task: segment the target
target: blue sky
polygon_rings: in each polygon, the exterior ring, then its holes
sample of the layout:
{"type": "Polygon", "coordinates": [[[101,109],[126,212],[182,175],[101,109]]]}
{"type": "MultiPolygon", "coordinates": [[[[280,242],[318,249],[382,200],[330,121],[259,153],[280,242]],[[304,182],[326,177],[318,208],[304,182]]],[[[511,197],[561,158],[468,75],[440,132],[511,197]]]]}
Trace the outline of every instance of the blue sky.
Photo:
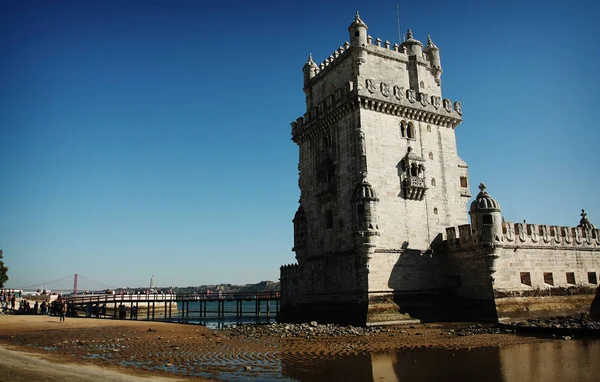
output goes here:
{"type": "MultiPolygon", "coordinates": [[[[358,9],[372,36],[397,43],[396,1],[222,1],[5,1],[0,2],[0,224],[0,242],[9,271],[9,288],[42,284],[76,273],[109,286],[144,286],[154,273],[157,286],[183,286],[225,282],[246,283],[278,279],[279,265],[294,262],[291,219],[297,207],[297,148],[291,140],[289,123],[305,112],[301,68],[310,52],[319,63],[348,39],[347,27],[358,9]]],[[[600,225],[600,204],[597,197],[600,132],[594,116],[598,101],[600,49],[599,5],[595,2],[509,1],[400,2],[401,30],[411,27],[416,38],[425,42],[429,33],[441,51],[443,96],[462,102],[464,123],[456,129],[460,156],[470,165],[471,192],[481,180],[502,206],[506,220],[559,225],[577,225],[581,208],[585,208],[593,224],[600,225]]],[[[69,280],[48,286],[55,289],[71,286],[69,280]]],[[[83,288],[94,288],[98,285],[81,283],[83,288]]]]}

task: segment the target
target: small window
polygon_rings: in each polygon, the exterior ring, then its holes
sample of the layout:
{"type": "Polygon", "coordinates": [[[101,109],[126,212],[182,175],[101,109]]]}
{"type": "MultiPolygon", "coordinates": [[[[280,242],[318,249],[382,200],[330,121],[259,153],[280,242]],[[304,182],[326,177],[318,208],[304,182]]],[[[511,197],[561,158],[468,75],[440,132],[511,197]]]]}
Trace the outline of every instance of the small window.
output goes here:
{"type": "Polygon", "coordinates": [[[436,183],[435,178],[432,178],[431,180],[431,184],[432,186],[436,186],[436,183]]]}
{"type": "Polygon", "coordinates": [[[414,139],[415,134],[414,133],[414,126],[410,121],[407,126],[407,130],[406,135],[407,133],[407,138],[412,139],[414,139]]]}
{"type": "Polygon", "coordinates": [[[545,272],[543,275],[544,279],[544,283],[550,285],[554,285],[553,277],[553,273],[549,272],[545,272]]]}
{"type": "Polygon", "coordinates": [[[436,208],[435,209],[434,207],[433,212],[436,216],[438,213],[438,209],[436,208]]]}
{"type": "Polygon", "coordinates": [[[592,284],[597,284],[597,276],[595,272],[588,272],[588,282],[592,284]]]}
{"type": "Polygon", "coordinates": [[[429,154],[429,159],[432,160],[433,160],[433,154],[431,151],[429,154]]]}
{"type": "Polygon", "coordinates": [[[325,215],[325,227],[326,229],[330,229],[333,228],[333,214],[331,210],[328,210],[325,215]]]}
{"type": "Polygon", "coordinates": [[[574,272],[567,272],[566,274],[566,278],[567,284],[575,285],[576,284],[575,280],[575,276],[574,272]]]}
{"type": "Polygon", "coordinates": [[[522,284],[530,286],[532,285],[531,282],[530,272],[520,272],[521,285],[522,284]]]}
{"type": "Polygon", "coordinates": [[[360,36],[360,32],[359,31],[355,31],[354,37],[355,35],[355,37],[359,37],[360,36]]]}
{"type": "Polygon", "coordinates": [[[427,125],[427,132],[431,132],[431,126],[429,125],[427,125]]]}
{"type": "Polygon", "coordinates": [[[400,124],[400,129],[401,137],[406,137],[406,124],[403,120],[400,124]]]}
{"type": "Polygon", "coordinates": [[[460,185],[463,189],[464,188],[468,187],[467,178],[468,177],[461,176],[460,179],[460,185]]]}
{"type": "Polygon", "coordinates": [[[489,214],[487,214],[482,217],[482,221],[483,225],[491,225],[493,224],[493,220],[491,215],[489,214]]]}

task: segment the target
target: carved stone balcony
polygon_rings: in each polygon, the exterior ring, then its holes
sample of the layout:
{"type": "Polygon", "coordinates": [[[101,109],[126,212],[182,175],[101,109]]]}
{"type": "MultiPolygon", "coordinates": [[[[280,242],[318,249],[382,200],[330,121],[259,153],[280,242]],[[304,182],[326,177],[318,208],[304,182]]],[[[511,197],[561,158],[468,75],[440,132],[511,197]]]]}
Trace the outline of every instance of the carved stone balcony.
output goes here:
{"type": "Polygon", "coordinates": [[[426,178],[421,178],[412,176],[404,180],[404,190],[403,194],[405,199],[422,201],[424,197],[427,189],[426,185],[426,178]]]}

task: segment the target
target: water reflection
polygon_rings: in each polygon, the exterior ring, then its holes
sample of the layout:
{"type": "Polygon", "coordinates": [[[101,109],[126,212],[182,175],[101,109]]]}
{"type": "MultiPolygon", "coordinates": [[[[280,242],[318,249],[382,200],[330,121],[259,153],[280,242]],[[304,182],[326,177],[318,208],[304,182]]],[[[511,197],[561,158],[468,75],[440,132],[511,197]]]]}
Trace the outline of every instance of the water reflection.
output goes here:
{"type": "Polygon", "coordinates": [[[600,340],[563,341],[558,340],[550,342],[532,345],[522,345],[500,350],[500,355],[502,371],[505,376],[505,381],[542,381],[546,382],[571,381],[600,381],[600,340]]]}
{"type": "Polygon", "coordinates": [[[338,358],[281,355],[282,367],[282,377],[298,381],[400,381],[404,382],[433,381],[478,381],[501,382],[528,381],[560,382],[567,381],[600,381],[600,340],[565,341],[555,340],[538,344],[518,345],[501,349],[493,348],[454,351],[425,349],[405,350],[396,352],[367,354],[338,358]]]}

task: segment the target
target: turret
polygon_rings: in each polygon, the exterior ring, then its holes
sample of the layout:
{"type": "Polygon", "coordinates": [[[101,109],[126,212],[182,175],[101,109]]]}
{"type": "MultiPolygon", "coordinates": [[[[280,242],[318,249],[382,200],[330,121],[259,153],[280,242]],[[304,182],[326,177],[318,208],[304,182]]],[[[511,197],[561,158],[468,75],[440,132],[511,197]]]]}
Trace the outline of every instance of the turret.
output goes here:
{"type": "Polygon", "coordinates": [[[295,215],[293,220],[294,230],[294,248],[292,249],[296,254],[296,259],[303,257],[306,251],[307,243],[307,222],[306,215],[304,209],[302,205],[300,205],[295,215]]]}
{"type": "Polygon", "coordinates": [[[359,238],[359,241],[365,244],[374,244],[373,242],[374,236],[379,236],[379,227],[377,222],[376,209],[376,204],[379,200],[377,197],[375,192],[372,187],[367,181],[363,173],[363,178],[356,188],[354,198],[355,224],[356,232],[359,238]]]}
{"type": "Polygon", "coordinates": [[[440,85],[441,83],[441,78],[442,70],[440,60],[439,48],[434,44],[430,36],[428,36],[428,43],[424,51],[430,64],[431,72],[434,77],[437,84],[440,85]]]}
{"type": "Polygon", "coordinates": [[[312,58],[312,54],[309,54],[308,60],[303,67],[304,79],[304,85],[305,89],[307,87],[310,80],[311,79],[316,75],[318,68],[318,67],[312,58]]]}
{"type": "Polygon", "coordinates": [[[368,27],[360,18],[358,11],[357,10],[354,21],[350,25],[348,29],[350,36],[350,45],[353,47],[361,47],[367,45],[367,33],[368,27]]]}
{"type": "Polygon", "coordinates": [[[401,46],[405,47],[409,56],[415,55],[417,56],[421,56],[422,52],[423,44],[419,41],[413,38],[413,35],[411,29],[407,29],[407,38],[408,39],[403,42],[402,42],[401,46]]]}
{"type": "Polygon", "coordinates": [[[472,234],[476,237],[481,246],[494,248],[495,242],[499,241],[502,236],[502,218],[500,204],[487,193],[485,184],[481,183],[479,186],[480,191],[476,198],[471,204],[469,213],[471,217],[472,234]]]}

